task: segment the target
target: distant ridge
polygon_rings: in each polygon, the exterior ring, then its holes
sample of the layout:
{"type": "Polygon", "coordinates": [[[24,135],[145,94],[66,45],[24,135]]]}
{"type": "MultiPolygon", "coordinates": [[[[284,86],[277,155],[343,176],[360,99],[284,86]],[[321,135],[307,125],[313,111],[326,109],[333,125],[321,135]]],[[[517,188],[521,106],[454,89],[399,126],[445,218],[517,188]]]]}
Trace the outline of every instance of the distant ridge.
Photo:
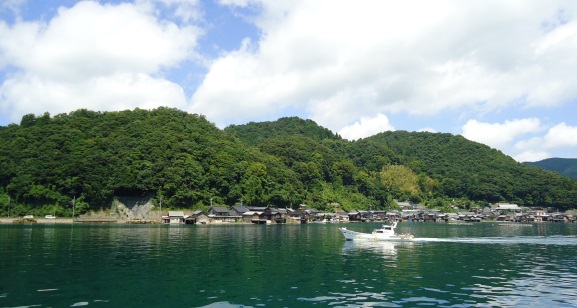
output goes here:
{"type": "Polygon", "coordinates": [[[577,178],[577,159],[571,158],[550,158],[535,162],[525,162],[524,164],[535,166],[541,168],[545,170],[553,171],[572,178],[577,178]]]}

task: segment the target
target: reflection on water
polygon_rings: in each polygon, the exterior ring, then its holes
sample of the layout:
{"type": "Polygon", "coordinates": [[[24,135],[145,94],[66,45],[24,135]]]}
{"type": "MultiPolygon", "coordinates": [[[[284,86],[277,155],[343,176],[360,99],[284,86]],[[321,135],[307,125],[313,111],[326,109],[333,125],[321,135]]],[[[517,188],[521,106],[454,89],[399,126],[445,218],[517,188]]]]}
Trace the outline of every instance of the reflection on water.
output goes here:
{"type": "Polygon", "coordinates": [[[358,253],[361,251],[370,252],[383,257],[384,258],[393,260],[397,258],[397,251],[398,247],[409,247],[414,244],[411,242],[405,242],[383,241],[370,241],[372,240],[364,241],[361,240],[357,241],[345,241],[343,245],[343,254],[348,255],[358,253]]]}

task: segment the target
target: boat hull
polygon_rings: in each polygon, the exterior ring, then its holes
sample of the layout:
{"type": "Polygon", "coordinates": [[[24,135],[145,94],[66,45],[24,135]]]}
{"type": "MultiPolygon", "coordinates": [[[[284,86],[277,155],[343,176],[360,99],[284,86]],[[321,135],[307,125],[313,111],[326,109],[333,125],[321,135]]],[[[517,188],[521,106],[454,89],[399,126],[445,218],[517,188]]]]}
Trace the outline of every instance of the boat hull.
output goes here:
{"type": "Polygon", "coordinates": [[[347,241],[358,240],[386,241],[410,241],[414,239],[414,236],[410,234],[383,234],[365,233],[349,230],[345,228],[339,228],[339,229],[347,241]]]}

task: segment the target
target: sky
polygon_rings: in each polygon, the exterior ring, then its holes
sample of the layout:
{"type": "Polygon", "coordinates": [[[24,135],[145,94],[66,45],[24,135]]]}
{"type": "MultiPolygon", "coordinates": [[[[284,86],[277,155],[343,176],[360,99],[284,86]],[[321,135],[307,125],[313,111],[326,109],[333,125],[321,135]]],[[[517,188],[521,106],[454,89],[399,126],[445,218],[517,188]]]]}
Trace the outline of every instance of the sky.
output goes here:
{"type": "Polygon", "coordinates": [[[310,119],[349,140],[364,138],[385,131],[403,130],[449,133],[488,145],[521,162],[536,161],[551,157],[577,158],[577,0],[485,0],[473,1],[451,0],[348,0],[119,0],[83,1],[61,0],[0,0],[0,126],[19,123],[23,115],[48,113],[53,116],[83,108],[98,111],[149,109],[165,106],[203,115],[220,128],[252,122],[272,121],[289,116],[310,119]]]}

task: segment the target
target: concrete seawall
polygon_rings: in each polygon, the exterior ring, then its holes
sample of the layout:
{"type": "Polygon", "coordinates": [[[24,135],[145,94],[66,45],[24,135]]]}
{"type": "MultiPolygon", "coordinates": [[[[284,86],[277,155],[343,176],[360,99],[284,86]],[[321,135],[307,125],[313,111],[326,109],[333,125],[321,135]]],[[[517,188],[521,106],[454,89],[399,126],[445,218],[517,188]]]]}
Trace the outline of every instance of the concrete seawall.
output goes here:
{"type": "MultiPolygon", "coordinates": [[[[43,224],[70,224],[74,223],[72,218],[58,218],[54,219],[38,218],[34,218],[35,221],[36,219],[36,223],[43,224]]],[[[0,223],[5,224],[11,224],[16,220],[23,219],[20,217],[1,217],[0,219],[0,223]]]]}

